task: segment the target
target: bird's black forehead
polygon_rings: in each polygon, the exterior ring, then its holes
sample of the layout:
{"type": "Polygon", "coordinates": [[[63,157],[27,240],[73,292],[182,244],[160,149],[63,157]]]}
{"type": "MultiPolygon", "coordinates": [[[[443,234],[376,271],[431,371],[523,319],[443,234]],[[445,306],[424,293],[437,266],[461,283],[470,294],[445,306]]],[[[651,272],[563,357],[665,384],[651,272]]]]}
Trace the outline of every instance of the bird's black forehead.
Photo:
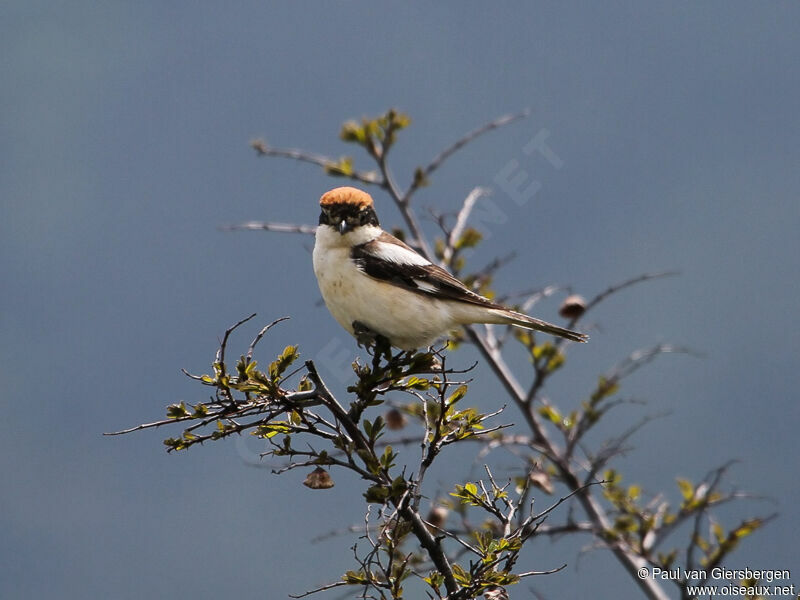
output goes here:
{"type": "Polygon", "coordinates": [[[361,207],[351,204],[338,204],[336,205],[330,205],[322,208],[322,212],[335,219],[345,219],[349,217],[354,217],[373,209],[370,207],[361,207]]]}

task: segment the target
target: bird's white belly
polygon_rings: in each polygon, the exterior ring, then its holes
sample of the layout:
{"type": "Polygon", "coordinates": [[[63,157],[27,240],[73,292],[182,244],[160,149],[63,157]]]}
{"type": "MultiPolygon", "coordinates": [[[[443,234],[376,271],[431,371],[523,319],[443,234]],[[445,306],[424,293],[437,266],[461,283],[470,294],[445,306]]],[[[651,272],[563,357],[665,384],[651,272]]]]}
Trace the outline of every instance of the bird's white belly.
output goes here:
{"type": "Polygon", "coordinates": [[[413,349],[429,345],[457,325],[448,306],[442,302],[382,281],[376,280],[361,272],[350,259],[349,248],[340,247],[319,251],[315,248],[313,258],[314,268],[323,298],[329,310],[339,324],[352,334],[354,321],[358,321],[370,329],[388,338],[394,346],[405,349],[413,349]]]}

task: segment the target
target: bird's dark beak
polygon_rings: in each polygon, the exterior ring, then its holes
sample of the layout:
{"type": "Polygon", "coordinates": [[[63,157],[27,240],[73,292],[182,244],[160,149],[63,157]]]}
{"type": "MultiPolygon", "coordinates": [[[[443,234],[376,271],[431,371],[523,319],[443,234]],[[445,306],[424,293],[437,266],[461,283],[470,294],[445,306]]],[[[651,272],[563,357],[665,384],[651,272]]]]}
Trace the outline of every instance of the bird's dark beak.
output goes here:
{"type": "Polygon", "coordinates": [[[348,223],[346,219],[342,219],[340,223],[338,228],[341,235],[343,235],[347,233],[352,230],[352,226],[348,223]]]}

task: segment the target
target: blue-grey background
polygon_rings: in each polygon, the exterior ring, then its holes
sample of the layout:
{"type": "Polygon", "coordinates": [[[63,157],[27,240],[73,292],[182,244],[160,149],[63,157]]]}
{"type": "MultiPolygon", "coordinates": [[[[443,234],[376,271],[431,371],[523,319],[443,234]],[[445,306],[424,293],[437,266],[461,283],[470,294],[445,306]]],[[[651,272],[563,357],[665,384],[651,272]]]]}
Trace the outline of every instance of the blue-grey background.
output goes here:
{"type": "MultiPolygon", "coordinates": [[[[676,499],[675,476],[697,479],[729,458],[742,459],[730,472],[729,484],[772,498],[767,502],[731,505],[719,514],[727,527],[744,517],[778,511],[780,516],[742,546],[725,567],[796,569],[797,496],[798,282],[800,211],[800,43],[797,2],[607,3],[288,3],[5,2],[0,9],[0,154],[0,324],[3,412],[0,440],[0,598],[284,597],[332,580],[352,565],[349,535],[310,545],[311,537],[362,520],[364,504],[346,476],[328,493],[302,487],[303,472],[277,477],[252,465],[261,447],[255,440],[214,444],[168,457],[160,444],[167,430],[107,439],[100,433],[160,418],[168,402],[202,400],[206,393],[178,371],[208,372],[220,334],[239,318],[258,311],[258,321],[233,341],[238,352],[261,325],[283,314],[293,317],[261,342],[262,361],[292,342],[306,357],[319,357],[333,388],[343,394],[343,371],[358,349],[321,307],[310,264],[311,237],[218,230],[220,225],[254,219],[315,224],[319,194],[338,183],[311,166],[254,156],[251,138],[369,162],[336,138],[341,122],[397,106],[415,120],[392,153],[399,181],[463,133],[500,114],[531,107],[530,118],[487,135],[451,159],[415,198],[418,209],[454,210],[474,185],[493,187],[494,216],[483,220],[487,240],[471,258],[476,267],[515,248],[519,257],[496,277],[500,293],[561,282],[590,297],[610,284],[647,271],[677,268],[682,274],[624,291],[594,312],[591,344],[570,349],[570,361],[545,392],[567,409],[581,401],[600,373],[635,349],[662,341],[688,345],[706,357],[666,356],[627,381],[622,393],[649,403],[611,416],[595,439],[621,431],[643,415],[672,411],[634,438],[635,450],[615,463],[628,481],[676,499]],[[511,162],[541,189],[521,205],[497,184],[497,174],[511,162]],[[560,167],[524,147],[543,131],[560,167]]],[[[570,563],[559,575],[525,581],[512,597],[529,597],[531,586],[550,599],[613,589],[616,597],[638,597],[636,587],[605,551],[577,555],[585,539],[532,545],[522,568],[546,569],[570,563]]],[[[479,474],[469,453],[452,454],[431,477],[431,494],[446,493],[453,481],[479,474]]],[[[501,388],[481,365],[470,397],[483,408],[505,403],[501,388]]],[[[374,192],[385,226],[402,224],[384,193],[374,192]]],[[[537,305],[536,315],[557,321],[558,298],[537,305]]],[[[466,365],[476,356],[467,348],[452,358],[466,365]]],[[[524,379],[528,377],[523,357],[509,359],[524,379]]],[[[500,455],[494,464],[512,467],[512,457],[500,455]]],[[[512,407],[500,420],[519,420],[512,407]]]]}

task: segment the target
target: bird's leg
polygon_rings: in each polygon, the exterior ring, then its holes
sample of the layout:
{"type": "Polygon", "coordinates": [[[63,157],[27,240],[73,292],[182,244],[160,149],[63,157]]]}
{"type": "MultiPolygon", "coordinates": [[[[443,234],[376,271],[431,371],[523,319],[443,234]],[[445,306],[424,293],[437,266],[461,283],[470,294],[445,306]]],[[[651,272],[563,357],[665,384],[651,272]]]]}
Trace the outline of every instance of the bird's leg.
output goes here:
{"type": "Polygon", "coordinates": [[[358,344],[373,354],[372,371],[374,374],[379,367],[379,363],[382,356],[385,356],[387,360],[391,360],[391,345],[388,338],[376,332],[361,322],[356,320],[352,324],[354,336],[358,344]]]}
{"type": "Polygon", "coordinates": [[[378,334],[361,322],[357,320],[352,322],[353,334],[357,341],[358,345],[366,348],[375,345],[378,334]]]}
{"type": "Polygon", "coordinates": [[[373,373],[380,369],[380,361],[381,357],[385,357],[388,366],[392,360],[392,350],[390,341],[384,335],[377,334],[375,337],[374,353],[373,358],[373,373]]]}

